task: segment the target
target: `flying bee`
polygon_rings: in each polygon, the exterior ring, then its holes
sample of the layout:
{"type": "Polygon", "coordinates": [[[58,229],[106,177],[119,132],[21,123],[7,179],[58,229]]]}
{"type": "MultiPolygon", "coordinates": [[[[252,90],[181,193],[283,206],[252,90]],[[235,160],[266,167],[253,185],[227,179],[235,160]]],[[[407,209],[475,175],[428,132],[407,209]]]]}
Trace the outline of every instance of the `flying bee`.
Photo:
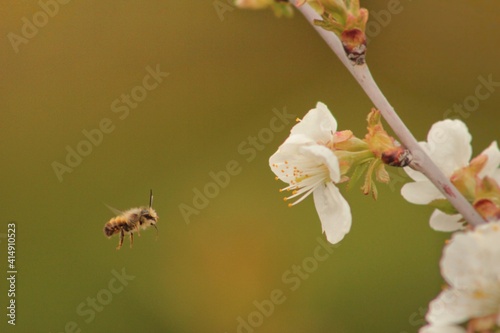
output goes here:
{"type": "Polygon", "coordinates": [[[145,207],[133,208],[121,213],[121,215],[114,217],[107,222],[104,227],[104,233],[108,238],[115,234],[119,233],[120,235],[117,250],[119,250],[122,246],[125,234],[130,234],[130,246],[132,249],[134,233],[135,231],[140,237],[140,229],[146,229],[150,226],[152,226],[156,229],[158,237],[158,230],[156,225],[159,218],[156,212],[152,207],[153,203],[153,197],[152,190],[150,190],[150,200],[149,207],[145,207]]]}

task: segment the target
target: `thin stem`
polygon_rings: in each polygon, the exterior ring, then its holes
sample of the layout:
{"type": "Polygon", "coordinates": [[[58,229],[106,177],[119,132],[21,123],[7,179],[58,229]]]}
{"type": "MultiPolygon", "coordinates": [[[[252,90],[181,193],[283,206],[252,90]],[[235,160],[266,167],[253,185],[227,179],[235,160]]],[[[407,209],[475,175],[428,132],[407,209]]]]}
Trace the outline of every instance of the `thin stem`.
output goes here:
{"type": "Polygon", "coordinates": [[[485,223],[483,219],[472,206],[433,162],[430,158],[421,148],[417,141],[385,97],[377,85],[372,76],[367,65],[352,65],[345,53],[342,45],[339,39],[333,32],[327,31],[317,26],[313,23],[315,19],[322,19],[309,5],[305,4],[297,8],[324,40],[354,77],[377,108],[398,137],[401,142],[410,152],[413,157],[413,160],[410,166],[414,169],[424,174],[440,191],[465,219],[471,225],[476,226],[485,223]]]}

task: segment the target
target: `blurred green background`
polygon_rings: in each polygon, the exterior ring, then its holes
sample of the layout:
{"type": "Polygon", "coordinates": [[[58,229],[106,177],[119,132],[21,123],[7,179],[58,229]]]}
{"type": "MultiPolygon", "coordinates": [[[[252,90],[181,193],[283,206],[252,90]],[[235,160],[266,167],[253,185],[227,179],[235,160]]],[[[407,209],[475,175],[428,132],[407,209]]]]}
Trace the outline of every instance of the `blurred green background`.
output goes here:
{"type": "MultiPolygon", "coordinates": [[[[234,10],[226,1],[74,1],[59,5],[58,11],[44,23],[39,1],[4,1],[0,5],[0,127],[1,166],[0,277],[1,331],[38,332],[136,332],[323,332],[346,333],[369,332],[417,332],[428,302],[437,295],[443,283],[437,265],[446,235],[429,230],[428,221],[432,209],[407,204],[398,193],[405,180],[397,169],[390,171],[395,177],[391,186],[379,186],[379,201],[340,186],[353,211],[353,229],[326,260],[318,263],[294,291],[284,277],[298,277],[289,271],[295,265],[310,264],[322,230],[311,198],[290,209],[285,205],[267,160],[288,135],[292,122],[258,149],[250,162],[237,148],[269,126],[275,108],[301,117],[319,101],[326,103],[337,118],[340,129],[351,129],[359,136],[365,135],[365,118],[372,104],[320,38],[298,12],[293,19],[276,19],[271,11],[234,10]],[[117,238],[105,239],[101,229],[113,215],[105,204],[121,209],[147,204],[149,188],[154,190],[160,235],[156,242],[154,230],[143,231],[131,250],[126,239],[123,249],[116,251],[117,238]],[[179,208],[181,204],[192,206],[194,192],[212,181],[209,173],[222,171],[230,160],[238,161],[241,171],[186,224],[179,208]],[[17,326],[7,325],[6,234],[9,221],[17,222],[17,326]],[[81,162],[59,180],[52,167],[54,161],[65,164],[68,146],[73,149],[106,117],[114,126],[81,162]],[[112,103],[142,84],[148,66],[157,67],[170,74],[123,119],[111,110],[112,103]],[[8,33],[22,36],[23,18],[33,23],[33,14],[40,22],[36,35],[13,47],[8,33]],[[109,283],[116,289],[113,270],[135,277],[119,292],[111,293],[109,283]],[[273,291],[282,292],[281,303],[256,315],[256,303],[267,305],[273,291]],[[239,328],[238,318],[256,325],[239,328]],[[87,302],[98,297],[95,310],[87,302]]],[[[472,103],[465,114],[449,113],[468,122],[476,155],[498,136],[499,86],[493,87],[489,97],[473,104],[480,76],[500,83],[499,1],[409,1],[362,1],[370,11],[368,63],[377,82],[419,140],[423,140],[430,126],[455,104],[472,103]]]]}

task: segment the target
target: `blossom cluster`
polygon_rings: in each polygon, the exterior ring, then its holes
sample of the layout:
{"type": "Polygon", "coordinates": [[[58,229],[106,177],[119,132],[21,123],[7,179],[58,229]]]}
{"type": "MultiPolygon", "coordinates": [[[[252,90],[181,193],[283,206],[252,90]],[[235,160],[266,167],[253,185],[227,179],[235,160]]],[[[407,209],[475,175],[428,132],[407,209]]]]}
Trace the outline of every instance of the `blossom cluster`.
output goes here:
{"type": "Polygon", "coordinates": [[[404,149],[391,137],[385,131],[380,122],[380,113],[376,110],[372,110],[368,117],[368,133],[363,140],[355,137],[350,130],[337,131],[337,122],[324,103],[318,102],[316,108],[310,110],[300,122],[293,127],[290,135],[271,158],[269,163],[277,178],[289,184],[280,191],[292,192],[285,200],[296,199],[290,206],[297,204],[312,193],[317,211],[321,221],[323,231],[331,244],[339,243],[350,230],[352,219],[350,208],[347,202],[343,197],[336,185],[344,182],[355,183],[365,172],[363,192],[377,197],[377,189],[375,181],[386,183],[390,180],[383,161],[387,161],[387,156],[397,157],[404,154],[404,149]]]}
{"type": "MultiPolygon", "coordinates": [[[[436,176],[435,167],[420,168],[418,158],[386,133],[382,126],[379,111],[373,109],[368,116],[367,134],[359,139],[349,130],[338,131],[337,122],[325,105],[320,102],[292,128],[290,135],[268,162],[277,179],[288,184],[280,190],[288,194],[284,201],[293,200],[288,206],[293,206],[312,194],[321,225],[328,241],[334,244],[340,242],[351,229],[352,217],[349,205],[337,187],[344,182],[349,188],[358,180],[363,179],[362,192],[377,198],[377,183],[387,183],[391,178],[385,167],[403,167],[412,181],[402,186],[401,195],[409,202],[434,208],[429,223],[434,230],[453,233],[443,252],[441,271],[447,286],[430,305],[426,319],[429,324],[421,329],[420,333],[500,333],[500,151],[496,142],[492,143],[476,157],[472,158],[471,136],[465,124],[459,120],[445,120],[434,123],[425,142],[420,142],[421,152],[409,133],[404,141],[411,145],[415,154],[425,153],[443,174],[431,182],[421,171],[425,170],[426,174],[436,176]],[[474,225],[470,224],[447,198],[454,202],[474,225]],[[447,195],[443,195],[434,184],[438,184],[447,195]]],[[[236,7],[253,9],[271,8],[277,16],[291,16],[293,4],[308,18],[313,17],[313,24],[333,34],[321,34],[337,55],[341,54],[340,44],[353,68],[349,68],[375,104],[372,93],[383,99],[374,82],[366,79],[371,77],[365,62],[367,48],[365,30],[369,14],[367,9],[361,8],[359,0],[235,0],[236,7]],[[335,38],[342,43],[332,42],[335,38]]],[[[395,111],[386,106],[384,111],[394,125],[406,131],[404,124],[395,124],[395,111]]]]}
{"type": "Polygon", "coordinates": [[[421,329],[421,333],[470,333],[477,332],[492,333],[500,330],[500,186],[500,152],[496,141],[492,142],[483,152],[471,160],[472,155],[471,136],[466,126],[461,120],[447,120],[439,121],[431,127],[426,141],[419,144],[433,161],[473,206],[487,223],[473,229],[454,208],[447,202],[442,194],[420,173],[408,168],[404,169],[414,181],[404,185],[401,191],[402,196],[410,202],[417,204],[426,204],[436,208],[430,218],[430,227],[436,230],[455,233],[444,249],[440,265],[442,274],[447,284],[446,288],[430,305],[426,318],[429,325],[421,329]]]}
{"type": "Polygon", "coordinates": [[[472,154],[471,137],[465,124],[458,120],[444,120],[433,125],[428,134],[427,141],[420,143],[421,147],[479,213],[487,223],[474,230],[423,174],[412,169],[411,160],[407,150],[386,133],[380,121],[380,113],[374,109],[368,116],[368,132],[363,139],[356,138],[350,130],[338,131],[337,122],[327,107],[319,101],[291,130],[290,135],[268,162],[277,179],[289,184],[280,190],[291,194],[284,201],[295,200],[288,206],[293,206],[312,194],[321,225],[328,241],[334,244],[340,242],[350,230],[352,222],[350,207],[337,186],[345,182],[350,183],[362,177],[365,181],[362,187],[364,194],[371,194],[376,198],[377,193],[375,181],[385,183],[390,180],[385,166],[402,167],[413,181],[404,185],[401,190],[402,197],[411,203],[428,205],[436,208],[430,218],[430,226],[435,230],[455,233],[445,248],[440,268],[448,286],[431,304],[426,318],[429,325],[421,329],[422,333],[447,332],[491,332],[496,327],[500,327],[500,186],[500,151],[496,142],[492,142],[481,154],[471,160],[472,154]]]}

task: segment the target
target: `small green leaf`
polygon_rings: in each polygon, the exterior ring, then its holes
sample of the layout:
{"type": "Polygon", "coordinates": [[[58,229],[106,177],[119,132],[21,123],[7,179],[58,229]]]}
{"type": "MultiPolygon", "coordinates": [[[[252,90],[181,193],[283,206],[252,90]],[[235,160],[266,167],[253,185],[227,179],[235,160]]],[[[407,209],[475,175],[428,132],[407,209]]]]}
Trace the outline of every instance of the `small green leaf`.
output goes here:
{"type": "Polygon", "coordinates": [[[378,181],[382,183],[389,183],[390,179],[390,176],[386,169],[384,164],[381,164],[377,166],[375,172],[377,182],[378,181]]]}
{"type": "Polygon", "coordinates": [[[353,187],[352,186],[356,184],[358,180],[359,180],[366,170],[368,166],[368,163],[363,163],[355,168],[352,174],[348,183],[347,184],[347,188],[348,190],[353,187]]]}
{"type": "Polygon", "coordinates": [[[285,17],[289,18],[293,17],[294,11],[293,12],[293,7],[288,3],[273,3],[272,8],[276,17],[285,17]]]}
{"type": "Polygon", "coordinates": [[[377,200],[378,196],[378,190],[376,184],[372,179],[371,182],[371,188],[372,196],[374,200],[377,200]]]}

